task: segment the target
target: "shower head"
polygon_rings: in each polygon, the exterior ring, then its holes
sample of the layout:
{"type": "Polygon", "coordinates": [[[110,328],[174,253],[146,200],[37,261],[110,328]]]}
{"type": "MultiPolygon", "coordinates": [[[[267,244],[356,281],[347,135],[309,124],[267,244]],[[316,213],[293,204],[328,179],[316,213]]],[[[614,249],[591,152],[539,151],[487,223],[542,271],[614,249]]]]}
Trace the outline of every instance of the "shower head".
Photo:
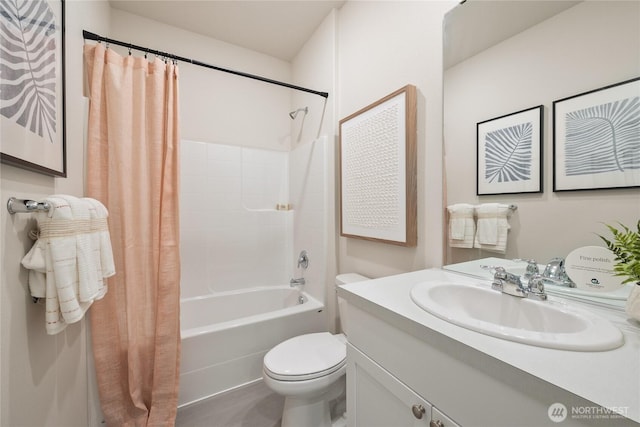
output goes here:
{"type": "Polygon", "coordinates": [[[305,114],[305,116],[308,112],[308,107],[303,107],[305,108],[300,108],[296,110],[289,113],[289,115],[292,120],[295,119],[299,112],[303,111],[305,114]]]}

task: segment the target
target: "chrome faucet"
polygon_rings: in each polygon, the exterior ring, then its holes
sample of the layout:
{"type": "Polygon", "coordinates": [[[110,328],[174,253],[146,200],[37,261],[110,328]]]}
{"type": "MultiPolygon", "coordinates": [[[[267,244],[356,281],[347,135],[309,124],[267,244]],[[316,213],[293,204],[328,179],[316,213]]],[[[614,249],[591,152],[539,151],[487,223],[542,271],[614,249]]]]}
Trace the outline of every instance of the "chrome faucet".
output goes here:
{"type": "Polygon", "coordinates": [[[557,286],[572,287],[576,287],[575,283],[570,279],[566,272],[564,265],[564,258],[552,258],[545,267],[544,271],[540,273],[539,267],[536,261],[532,259],[515,259],[512,261],[518,261],[527,262],[527,266],[523,278],[527,281],[536,276],[541,275],[544,284],[552,284],[557,286]]]}
{"type": "Polygon", "coordinates": [[[290,279],[290,286],[293,287],[300,285],[305,285],[306,282],[304,278],[302,277],[298,278],[294,278],[290,279]]]}
{"type": "Polygon", "coordinates": [[[562,258],[554,258],[550,260],[542,274],[542,276],[546,283],[560,286],[571,287],[576,287],[576,285],[569,277],[566,272],[564,264],[565,260],[562,258]]]}
{"type": "Polygon", "coordinates": [[[497,290],[503,293],[514,296],[523,298],[523,297],[536,299],[539,300],[546,300],[547,296],[544,290],[543,278],[539,274],[531,277],[528,281],[526,287],[522,282],[521,278],[514,274],[508,272],[502,267],[494,267],[495,272],[492,285],[492,289],[497,290]]]}

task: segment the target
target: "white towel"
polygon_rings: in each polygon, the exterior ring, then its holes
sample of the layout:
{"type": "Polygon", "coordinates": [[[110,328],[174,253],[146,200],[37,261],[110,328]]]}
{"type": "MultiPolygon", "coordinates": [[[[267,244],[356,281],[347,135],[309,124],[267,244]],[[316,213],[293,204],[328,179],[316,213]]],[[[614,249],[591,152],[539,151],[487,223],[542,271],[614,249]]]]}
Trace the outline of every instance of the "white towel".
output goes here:
{"type": "Polygon", "coordinates": [[[98,200],[90,198],[85,198],[85,200],[93,206],[89,209],[95,217],[93,222],[94,226],[92,227],[99,237],[99,250],[101,270],[103,279],[115,275],[115,267],[107,219],[108,217],[108,212],[105,206],[98,200]]]}
{"type": "Polygon", "coordinates": [[[49,211],[36,213],[40,234],[37,241],[29,252],[23,259],[22,264],[29,269],[29,285],[32,296],[45,299],[45,316],[47,334],[55,334],[63,330],[70,323],[80,321],[94,300],[102,298],[107,291],[102,278],[114,274],[113,261],[106,222],[106,209],[100,204],[103,210],[95,208],[95,203],[90,199],[80,199],[70,196],[51,196],[46,199],[50,206],[49,211]],[[103,258],[107,260],[111,259],[111,263],[103,272],[102,263],[103,258]],[[102,243],[105,231],[109,245],[102,243]],[[109,254],[102,255],[101,251],[109,251],[109,254]]]}
{"type": "Polygon", "coordinates": [[[506,252],[508,233],[510,226],[508,221],[511,211],[508,205],[493,203],[487,203],[476,206],[477,226],[476,235],[474,241],[474,247],[494,252],[502,253],[506,252]]]}
{"type": "Polygon", "coordinates": [[[449,247],[466,248],[472,248],[473,246],[475,232],[474,211],[474,207],[473,205],[461,203],[448,206],[447,209],[449,213],[449,247]]]}

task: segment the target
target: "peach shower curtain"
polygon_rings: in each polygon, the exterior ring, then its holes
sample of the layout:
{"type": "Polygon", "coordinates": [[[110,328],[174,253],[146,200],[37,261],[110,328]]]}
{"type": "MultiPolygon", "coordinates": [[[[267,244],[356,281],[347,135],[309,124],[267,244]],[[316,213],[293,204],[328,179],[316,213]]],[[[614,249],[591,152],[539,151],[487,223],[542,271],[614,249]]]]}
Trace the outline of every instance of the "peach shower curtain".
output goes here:
{"type": "Polygon", "coordinates": [[[178,204],[178,69],[174,64],[132,56],[124,57],[99,44],[85,46],[84,51],[90,99],[87,156],[87,194],[105,203],[109,211],[109,222],[117,274],[109,280],[109,289],[104,299],[94,304],[91,310],[91,331],[101,405],[108,426],[165,426],[174,424],[177,410],[180,349],[179,310],[179,280],[180,274],[178,204]]]}

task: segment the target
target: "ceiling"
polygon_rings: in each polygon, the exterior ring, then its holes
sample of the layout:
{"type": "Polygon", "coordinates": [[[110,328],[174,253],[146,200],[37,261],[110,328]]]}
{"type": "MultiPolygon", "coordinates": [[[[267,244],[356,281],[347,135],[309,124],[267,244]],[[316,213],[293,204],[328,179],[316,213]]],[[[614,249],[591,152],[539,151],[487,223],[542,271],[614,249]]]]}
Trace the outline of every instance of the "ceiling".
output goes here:
{"type": "Polygon", "coordinates": [[[340,8],[347,0],[299,0],[295,1],[249,0],[109,0],[112,8],[121,10],[259,52],[287,61],[291,61],[333,8],[340,8]]]}
{"type": "MultiPolygon", "coordinates": [[[[339,9],[348,0],[109,0],[111,7],[272,56],[287,61],[291,61],[333,8],[339,9]]],[[[447,14],[445,21],[445,69],[574,5],[580,1],[564,0],[545,1],[535,0],[468,0],[447,14]]]]}
{"type": "Polygon", "coordinates": [[[569,0],[556,0],[550,1],[528,0],[495,1],[487,0],[468,0],[449,12],[445,17],[444,30],[444,68],[446,69],[557,14],[581,2],[569,0]]]}

